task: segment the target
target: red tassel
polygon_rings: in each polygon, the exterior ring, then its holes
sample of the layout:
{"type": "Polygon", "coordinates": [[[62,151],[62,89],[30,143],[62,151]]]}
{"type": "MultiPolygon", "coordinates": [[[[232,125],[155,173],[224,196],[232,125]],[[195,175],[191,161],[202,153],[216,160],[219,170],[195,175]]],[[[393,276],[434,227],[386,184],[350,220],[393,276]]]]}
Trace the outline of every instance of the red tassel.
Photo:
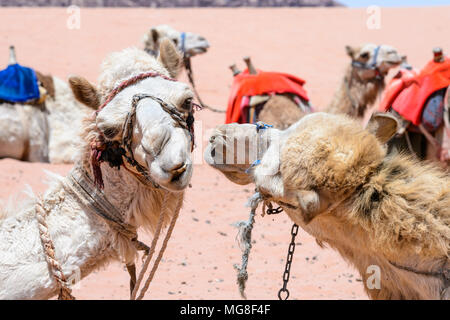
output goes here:
{"type": "Polygon", "coordinates": [[[91,159],[90,157],[91,165],[94,177],[94,185],[98,187],[99,189],[103,189],[104,188],[104,184],[100,165],[102,161],[101,159],[102,151],[105,147],[104,145],[105,144],[100,141],[93,141],[93,143],[91,143],[91,159]]]}

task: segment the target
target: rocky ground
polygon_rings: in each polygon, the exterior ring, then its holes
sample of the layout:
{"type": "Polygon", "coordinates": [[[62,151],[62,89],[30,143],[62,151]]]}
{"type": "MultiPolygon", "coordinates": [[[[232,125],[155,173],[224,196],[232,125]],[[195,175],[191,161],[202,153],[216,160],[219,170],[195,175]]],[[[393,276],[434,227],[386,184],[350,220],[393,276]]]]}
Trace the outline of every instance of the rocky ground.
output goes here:
{"type": "Polygon", "coordinates": [[[57,7],[75,5],[89,7],[301,7],[340,6],[340,2],[333,0],[1,0],[0,6],[50,6],[57,7]]]}

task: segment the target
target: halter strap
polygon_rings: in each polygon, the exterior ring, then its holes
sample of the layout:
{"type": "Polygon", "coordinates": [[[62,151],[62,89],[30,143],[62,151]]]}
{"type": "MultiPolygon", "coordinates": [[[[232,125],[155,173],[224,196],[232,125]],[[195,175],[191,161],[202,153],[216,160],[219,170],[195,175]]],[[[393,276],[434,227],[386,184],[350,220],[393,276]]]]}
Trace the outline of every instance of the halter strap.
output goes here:
{"type": "Polygon", "coordinates": [[[381,47],[380,45],[375,48],[375,50],[374,55],[371,62],[369,64],[363,63],[359,61],[352,60],[351,66],[362,69],[371,70],[377,70],[377,61],[379,53],[381,47]]]}
{"type": "MultiPolygon", "coordinates": [[[[106,141],[101,131],[99,141],[95,140],[91,144],[91,163],[94,176],[94,182],[101,190],[103,187],[103,181],[100,166],[101,162],[106,161],[112,166],[119,167],[124,166],[123,157],[132,166],[133,166],[144,179],[134,174],[137,180],[147,186],[158,188],[160,187],[151,177],[147,169],[136,161],[133,154],[131,146],[132,142],[132,132],[134,120],[136,116],[136,109],[139,101],[145,98],[150,98],[157,102],[165,112],[169,114],[178,125],[190,133],[192,146],[191,147],[191,152],[194,146],[193,116],[191,112],[186,120],[184,115],[174,106],[166,102],[159,98],[149,94],[135,94],[132,99],[132,104],[131,111],[128,113],[122,129],[122,138],[120,142],[114,141],[106,141]],[[114,145],[112,147],[116,149],[114,158],[105,158],[103,154],[109,146],[114,145]]],[[[133,85],[142,80],[151,77],[159,77],[171,81],[178,81],[156,72],[146,72],[138,75],[122,82],[114,89],[110,93],[105,101],[95,113],[95,117],[109,102],[111,102],[116,95],[129,86],[133,85]]]]}
{"type": "Polygon", "coordinates": [[[180,46],[181,46],[180,48],[184,56],[186,55],[185,41],[186,39],[186,32],[182,32],[180,38],[181,42],[180,40],[180,46]]]}

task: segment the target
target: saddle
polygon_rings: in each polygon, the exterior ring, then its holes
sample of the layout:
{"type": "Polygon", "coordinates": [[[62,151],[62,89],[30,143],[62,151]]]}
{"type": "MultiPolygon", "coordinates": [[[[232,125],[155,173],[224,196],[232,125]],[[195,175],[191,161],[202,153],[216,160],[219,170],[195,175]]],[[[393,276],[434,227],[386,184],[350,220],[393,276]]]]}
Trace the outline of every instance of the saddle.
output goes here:
{"type": "Polygon", "coordinates": [[[417,126],[423,123],[430,131],[434,130],[442,123],[443,111],[443,97],[445,90],[450,84],[450,57],[443,57],[443,61],[436,62],[432,60],[421,70],[414,69],[410,70],[406,69],[402,69],[391,81],[386,88],[379,110],[385,112],[392,108],[406,120],[417,126]]]}
{"type": "Polygon", "coordinates": [[[53,79],[50,75],[45,75],[30,68],[22,66],[17,63],[9,65],[6,69],[0,71],[0,101],[15,104],[26,104],[36,106],[42,108],[47,97],[49,96],[54,97],[55,93],[53,79]]]}
{"type": "Polygon", "coordinates": [[[269,99],[271,95],[278,94],[287,94],[309,101],[306,91],[302,86],[306,83],[303,79],[284,73],[259,71],[258,69],[256,74],[251,74],[247,68],[242,72],[234,76],[226,114],[226,119],[225,123],[245,123],[254,121],[256,118],[254,112],[249,112],[251,107],[260,107],[269,99]]]}

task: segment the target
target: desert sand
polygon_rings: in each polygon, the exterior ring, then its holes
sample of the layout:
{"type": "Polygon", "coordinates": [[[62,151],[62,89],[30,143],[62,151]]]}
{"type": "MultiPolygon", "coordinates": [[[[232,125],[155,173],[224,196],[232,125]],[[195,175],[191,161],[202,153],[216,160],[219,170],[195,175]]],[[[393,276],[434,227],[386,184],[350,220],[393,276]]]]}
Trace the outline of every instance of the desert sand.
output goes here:
{"type": "MultiPolygon", "coordinates": [[[[265,70],[287,72],[303,78],[313,105],[320,109],[329,102],[349,61],[343,46],[369,42],[390,44],[406,55],[413,66],[422,67],[432,56],[431,51],[434,46],[440,46],[450,53],[450,6],[429,8],[401,8],[381,9],[381,29],[373,30],[366,28],[367,12],[363,9],[329,8],[271,9],[81,9],[81,29],[69,30],[66,25],[69,15],[64,8],[0,8],[0,62],[8,63],[8,45],[15,44],[19,63],[65,79],[72,74],[82,75],[95,83],[101,61],[108,53],[130,46],[141,46],[141,38],[150,26],[165,23],[177,29],[200,33],[209,40],[211,47],[207,53],[192,59],[198,89],[204,101],[218,108],[225,109],[232,79],[228,66],[236,62],[240,70],[244,68],[242,57],[249,54],[257,67],[265,70]]],[[[240,263],[241,255],[236,241],[237,229],[231,224],[248,218],[249,209],[244,206],[247,198],[252,194],[253,186],[236,186],[201,161],[202,150],[209,136],[209,130],[224,121],[224,115],[204,110],[196,113],[196,120],[203,129],[203,135],[197,134],[196,162],[193,179],[177,224],[164,258],[145,299],[240,299],[233,264],[240,263]]],[[[300,229],[288,288],[292,299],[367,299],[359,274],[332,249],[321,249],[309,235],[300,229]]],[[[254,242],[248,268],[249,278],[246,291],[249,299],[276,299],[281,283],[290,236],[291,222],[284,214],[274,216],[257,217],[253,235],[254,242]]],[[[44,169],[64,175],[72,166],[21,162],[4,158],[0,163],[0,199],[5,203],[20,196],[28,183],[36,194],[46,189],[44,169]]],[[[121,263],[115,263],[90,275],[75,287],[74,294],[78,299],[128,299],[128,274],[121,263]]],[[[149,243],[152,237],[141,232],[140,238],[149,243]]],[[[187,77],[183,73],[181,80],[186,81],[187,77]]]]}

